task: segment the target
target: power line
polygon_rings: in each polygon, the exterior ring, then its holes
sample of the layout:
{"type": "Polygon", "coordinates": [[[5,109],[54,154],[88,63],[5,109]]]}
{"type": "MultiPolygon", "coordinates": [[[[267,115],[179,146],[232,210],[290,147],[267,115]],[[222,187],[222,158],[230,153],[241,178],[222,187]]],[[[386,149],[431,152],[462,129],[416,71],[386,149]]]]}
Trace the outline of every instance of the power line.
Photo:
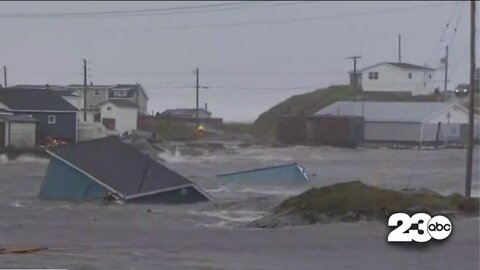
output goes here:
{"type": "Polygon", "coordinates": [[[453,32],[452,37],[450,41],[449,46],[452,47],[453,43],[454,40],[456,35],[458,26],[461,19],[463,17],[462,14],[463,8],[466,6],[462,5],[457,18],[455,26],[453,32]]]}
{"type": "Polygon", "coordinates": [[[299,23],[303,22],[321,20],[338,19],[379,14],[393,13],[424,8],[439,7],[451,5],[454,3],[443,3],[441,4],[423,5],[419,6],[380,10],[367,12],[347,13],[343,14],[327,15],[322,16],[304,17],[291,19],[269,20],[256,21],[244,22],[239,22],[218,24],[196,25],[185,25],[166,27],[146,27],[124,28],[100,29],[95,30],[118,31],[137,31],[139,30],[144,31],[171,30],[184,30],[193,29],[216,28],[228,27],[245,26],[259,25],[270,24],[278,24],[299,23]]]}
{"type": "Polygon", "coordinates": [[[78,19],[87,18],[89,19],[94,18],[114,18],[138,16],[158,16],[184,14],[205,13],[223,11],[235,11],[256,8],[280,7],[307,4],[312,4],[317,2],[306,1],[302,1],[290,3],[278,3],[267,1],[257,1],[253,2],[228,3],[218,4],[214,4],[198,6],[183,7],[171,8],[134,10],[126,11],[116,11],[94,12],[61,13],[41,13],[19,14],[0,14],[0,18],[7,19],[40,19],[63,18],[74,18],[78,19]]]}
{"type": "Polygon", "coordinates": [[[449,29],[452,19],[454,18],[462,4],[461,2],[457,2],[453,11],[447,22],[445,27],[444,28],[440,38],[435,47],[432,51],[432,55],[429,57],[427,62],[431,63],[439,54],[440,53],[440,49],[443,47],[442,45],[444,41],[444,39],[448,29],[449,29]]]}
{"type": "Polygon", "coordinates": [[[84,16],[107,15],[120,15],[137,14],[141,13],[146,14],[154,12],[176,11],[185,10],[193,10],[209,8],[215,7],[234,6],[239,6],[255,2],[236,2],[234,3],[220,3],[201,5],[179,7],[161,8],[138,9],[134,10],[122,10],[110,11],[88,12],[75,12],[53,13],[20,13],[0,14],[0,18],[40,18],[51,17],[49,18],[58,17],[79,17],[84,16]]]}

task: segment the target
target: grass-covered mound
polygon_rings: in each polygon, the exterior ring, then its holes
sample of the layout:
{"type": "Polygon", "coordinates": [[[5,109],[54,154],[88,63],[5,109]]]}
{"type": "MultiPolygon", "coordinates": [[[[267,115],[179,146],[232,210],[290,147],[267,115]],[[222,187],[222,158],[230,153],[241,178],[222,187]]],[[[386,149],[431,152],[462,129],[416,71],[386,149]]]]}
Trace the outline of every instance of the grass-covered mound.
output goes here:
{"type": "Polygon", "coordinates": [[[394,212],[404,212],[410,214],[421,212],[426,212],[432,215],[449,212],[458,213],[479,214],[479,198],[467,198],[458,194],[444,196],[429,190],[407,191],[398,191],[369,186],[359,181],[355,181],[318,188],[313,188],[299,195],[287,199],[274,209],[273,214],[265,219],[254,222],[253,227],[273,227],[293,225],[302,225],[338,221],[373,220],[386,218],[394,212]]]}

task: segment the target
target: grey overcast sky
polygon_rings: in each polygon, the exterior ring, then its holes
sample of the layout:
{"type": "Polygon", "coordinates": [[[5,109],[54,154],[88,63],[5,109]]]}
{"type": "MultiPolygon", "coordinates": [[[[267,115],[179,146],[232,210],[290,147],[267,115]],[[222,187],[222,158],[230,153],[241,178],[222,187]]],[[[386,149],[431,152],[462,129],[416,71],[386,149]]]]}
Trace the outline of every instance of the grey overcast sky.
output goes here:
{"type": "Polygon", "coordinates": [[[96,84],[141,83],[150,95],[149,111],[162,111],[170,107],[195,107],[194,71],[197,66],[200,70],[200,84],[210,88],[201,90],[200,105],[206,102],[214,115],[229,121],[253,121],[259,114],[287,97],[330,85],[348,83],[347,73],[352,67],[352,61],[343,58],[353,55],[360,55],[359,68],[383,61],[397,61],[397,35],[402,34],[402,61],[438,68],[446,44],[450,46],[449,71],[451,75],[450,87],[468,80],[469,52],[469,2],[408,1],[334,2],[190,2],[185,1],[157,2],[0,2],[0,65],[8,66],[8,84],[64,84],[83,83],[81,62],[84,57],[91,61],[91,81],[96,84]],[[144,10],[136,14],[128,13],[77,15],[83,12],[127,11],[144,10]],[[191,8],[200,5],[216,5],[221,3],[228,5],[203,8],[191,8]]]}

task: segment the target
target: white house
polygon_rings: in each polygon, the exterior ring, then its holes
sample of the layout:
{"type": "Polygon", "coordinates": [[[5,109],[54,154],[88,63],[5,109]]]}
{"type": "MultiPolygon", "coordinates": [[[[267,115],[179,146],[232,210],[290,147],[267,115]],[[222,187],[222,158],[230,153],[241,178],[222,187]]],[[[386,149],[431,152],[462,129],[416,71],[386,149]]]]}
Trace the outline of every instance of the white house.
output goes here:
{"type": "Polygon", "coordinates": [[[102,124],[109,130],[115,130],[117,133],[122,134],[126,132],[131,134],[132,130],[137,130],[138,109],[138,105],[130,100],[123,100],[111,99],[103,102],[99,104],[100,112],[100,116],[102,124]]]}
{"type": "MultiPolygon", "coordinates": [[[[357,70],[358,88],[365,92],[386,92],[405,93],[415,95],[423,95],[432,94],[439,85],[435,80],[435,69],[427,67],[406,63],[383,62],[357,70]]],[[[353,83],[353,71],[350,71],[350,82],[353,83]]]]}
{"type": "MultiPolygon", "coordinates": [[[[466,134],[468,119],[468,110],[464,107],[456,103],[440,102],[399,102],[367,101],[363,102],[359,101],[341,101],[330,105],[319,111],[315,115],[323,116],[327,115],[334,116],[357,116],[364,117],[364,137],[366,141],[395,142],[434,142],[437,137],[437,131],[441,141],[457,141],[464,142],[466,138],[466,134]],[[439,129],[438,124],[441,123],[439,129]]],[[[480,132],[479,127],[480,121],[479,117],[475,115],[475,129],[474,136],[478,139],[480,132]]]]}

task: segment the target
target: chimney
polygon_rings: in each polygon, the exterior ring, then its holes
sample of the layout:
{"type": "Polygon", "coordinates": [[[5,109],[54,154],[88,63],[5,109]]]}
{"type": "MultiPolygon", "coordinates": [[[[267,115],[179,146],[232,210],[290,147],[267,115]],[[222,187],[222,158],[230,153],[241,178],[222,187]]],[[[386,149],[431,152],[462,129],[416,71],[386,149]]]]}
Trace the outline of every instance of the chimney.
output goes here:
{"type": "Polygon", "coordinates": [[[93,82],[91,80],[90,85],[91,86],[93,86],[93,82]]]}
{"type": "Polygon", "coordinates": [[[49,84],[47,83],[46,85],[46,89],[49,90],[50,88],[49,84]]]}
{"type": "Polygon", "coordinates": [[[206,102],[205,105],[205,110],[208,111],[208,106],[206,102]]]}

